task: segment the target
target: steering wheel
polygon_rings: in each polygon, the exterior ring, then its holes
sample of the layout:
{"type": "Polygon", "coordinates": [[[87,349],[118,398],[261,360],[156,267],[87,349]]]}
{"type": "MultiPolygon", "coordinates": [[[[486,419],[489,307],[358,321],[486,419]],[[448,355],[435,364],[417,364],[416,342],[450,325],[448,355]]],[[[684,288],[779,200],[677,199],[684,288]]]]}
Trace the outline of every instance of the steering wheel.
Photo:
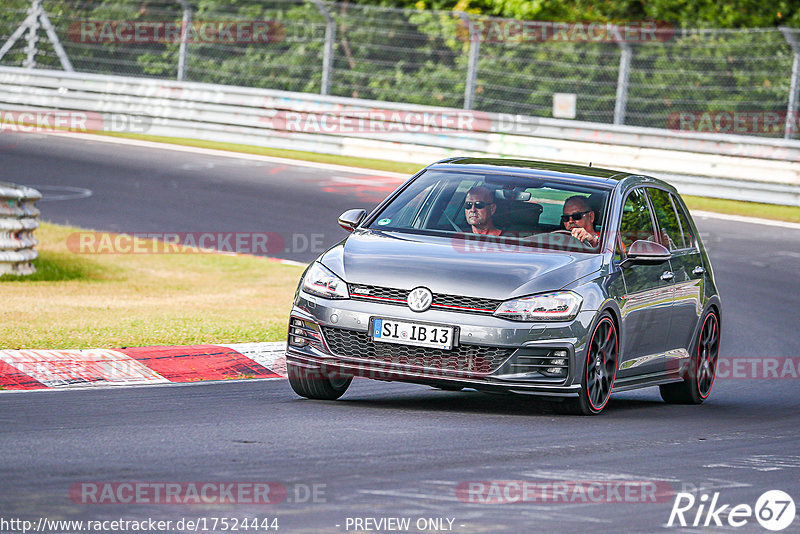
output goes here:
{"type": "Polygon", "coordinates": [[[558,229],[550,232],[552,234],[563,234],[567,235],[573,239],[589,247],[595,248],[593,247],[595,246],[590,243],[588,238],[584,239],[585,240],[580,240],[574,236],[572,234],[570,230],[562,229],[558,229]]]}

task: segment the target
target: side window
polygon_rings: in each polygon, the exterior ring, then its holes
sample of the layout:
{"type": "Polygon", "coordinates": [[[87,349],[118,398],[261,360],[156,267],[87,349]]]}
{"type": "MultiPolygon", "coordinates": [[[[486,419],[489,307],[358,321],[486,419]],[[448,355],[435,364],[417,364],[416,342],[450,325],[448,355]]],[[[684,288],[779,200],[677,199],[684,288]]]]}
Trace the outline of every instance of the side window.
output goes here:
{"type": "Polygon", "coordinates": [[[655,231],[652,224],[651,213],[643,189],[635,189],[629,195],[624,203],[622,217],[620,227],[620,235],[623,255],[633,242],[637,240],[654,240],[655,231]]]}
{"type": "Polygon", "coordinates": [[[670,195],[678,215],[682,230],[683,235],[684,245],[687,248],[694,248],[696,245],[692,227],[689,222],[688,217],[685,211],[681,206],[681,203],[672,195],[670,195]]]}
{"type": "Polygon", "coordinates": [[[653,188],[648,188],[648,192],[650,196],[660,229],[660,243],[671,251],[680,249],[684,247],[681,230],[681,226],[678,221],[678,218],[668,192],[662,190],[653,188]]]}

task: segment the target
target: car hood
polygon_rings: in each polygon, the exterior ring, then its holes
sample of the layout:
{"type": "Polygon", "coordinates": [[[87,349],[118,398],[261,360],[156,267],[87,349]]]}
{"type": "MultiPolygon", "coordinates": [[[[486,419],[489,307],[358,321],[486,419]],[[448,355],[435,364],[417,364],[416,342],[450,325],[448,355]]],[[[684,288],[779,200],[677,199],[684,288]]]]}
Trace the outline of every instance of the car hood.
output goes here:
{"type": "Polygon", "coordinates": [[[348,283],[369,285],[410,290],[419,286],[427,287],[433,292],[503,300],[510,298],[560,289],[580,278],[599,270],[603,263],[603,255],[537,249],[493,243],[482,244],[457,238],[381,232],[369,230],[357,230],[354,234],[322,255],[319,261],[348,283]]]}

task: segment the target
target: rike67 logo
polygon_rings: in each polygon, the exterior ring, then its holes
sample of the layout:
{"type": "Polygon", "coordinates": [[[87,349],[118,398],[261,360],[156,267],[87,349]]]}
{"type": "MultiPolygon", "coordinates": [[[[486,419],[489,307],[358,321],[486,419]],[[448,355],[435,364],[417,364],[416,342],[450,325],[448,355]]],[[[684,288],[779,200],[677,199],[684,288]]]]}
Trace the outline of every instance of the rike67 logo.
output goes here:
{"type": "Polygon", "coordinates": [[[720,502],[720,493],[716,492],[711,495],[704,493],[697,497],[692,493],[681,492],[677,494],[666,526],[697,527],[725,526],[737,528],[744,526],[754,519],[764,528],[771,531],[782,531],[793,523],[796,515],[796,508],[793,500],[787,493],[780,490],[770,490],[762,494],[756,501],[754,506],[744,503],[734,505],[720,502]]]}

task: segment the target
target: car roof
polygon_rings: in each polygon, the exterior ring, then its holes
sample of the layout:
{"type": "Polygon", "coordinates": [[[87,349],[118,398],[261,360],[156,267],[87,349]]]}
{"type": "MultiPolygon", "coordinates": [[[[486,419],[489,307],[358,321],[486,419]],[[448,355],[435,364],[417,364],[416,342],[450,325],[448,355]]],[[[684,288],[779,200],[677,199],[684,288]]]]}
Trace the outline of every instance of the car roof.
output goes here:
{"type": "Polygon", "coordinates": [[[623,180],[629,185],[642,182],[657,183],[670,187],[668,184],[654,178],[622,171],[586,166],[530,160],[494,158],[456,157],[439,161],[429,166],[428,169],[447,170],[462,170],[505,173],[573,182],[596,185],[614,188],[623,180]]]}

